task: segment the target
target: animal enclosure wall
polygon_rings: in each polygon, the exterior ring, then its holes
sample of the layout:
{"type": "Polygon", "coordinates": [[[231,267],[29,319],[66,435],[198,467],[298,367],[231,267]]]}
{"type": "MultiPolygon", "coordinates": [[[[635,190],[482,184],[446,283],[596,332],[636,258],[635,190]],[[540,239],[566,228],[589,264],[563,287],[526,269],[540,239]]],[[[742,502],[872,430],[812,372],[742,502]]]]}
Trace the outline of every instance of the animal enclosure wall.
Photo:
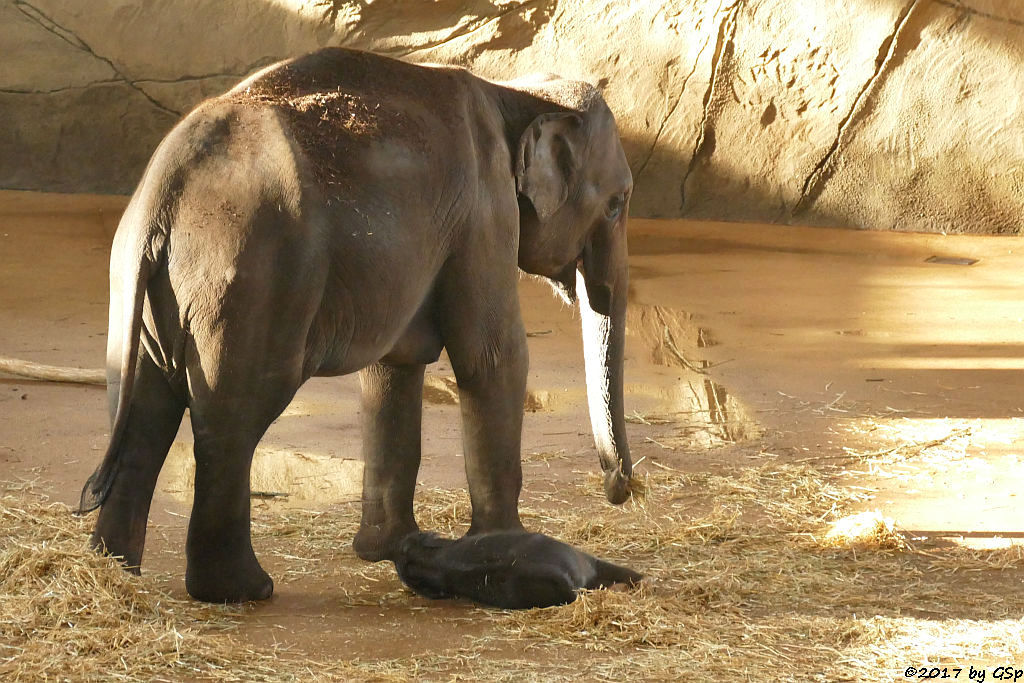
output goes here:
{"type": "Polygon", "coordinates": [[[413,61],[462,64],[498,80],[540,70],[599,83],[617,116],[635,178],[634,215],[757,221],[916,231],[1018,233],[1024,201],[1024,126],[1020,110],[1024,79],[1024,5],[997,0],[665,0],[622,2],[615,0],[330,0],[182,0],[172,3],[125,0],[0,0],[0,188],[85,192],[130,193],[157,142],[182,115],[203,98],[222,92],[251,71],[279,59],[333,44],[361,48],[413,61]]]}

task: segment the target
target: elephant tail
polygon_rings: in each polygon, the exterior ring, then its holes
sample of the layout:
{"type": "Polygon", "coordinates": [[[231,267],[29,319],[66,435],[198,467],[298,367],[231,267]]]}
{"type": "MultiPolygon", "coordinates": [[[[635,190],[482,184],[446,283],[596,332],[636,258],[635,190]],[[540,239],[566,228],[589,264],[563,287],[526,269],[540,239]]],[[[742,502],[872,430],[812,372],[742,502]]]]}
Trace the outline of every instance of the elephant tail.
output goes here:
{"type": "Polygon", "coordinates": [[[113,416],[109,443],[102,461],[86,482],[81,493],[78,514],[84,514],[100,507],[108,497],[118,469],[122,442],[129,415],[129,410],[139,357],[143,310],[147,285],[156,263],[162,256],[164,240],[159,239],[159,231],[154,229],[156,221],[136,221],[130,207],[119,227],[115,240],[111,260],[112,282],[119,279],[120,287],[111,287],[110,315],[108,325],[107,356],[107,388],[113,416]]]}

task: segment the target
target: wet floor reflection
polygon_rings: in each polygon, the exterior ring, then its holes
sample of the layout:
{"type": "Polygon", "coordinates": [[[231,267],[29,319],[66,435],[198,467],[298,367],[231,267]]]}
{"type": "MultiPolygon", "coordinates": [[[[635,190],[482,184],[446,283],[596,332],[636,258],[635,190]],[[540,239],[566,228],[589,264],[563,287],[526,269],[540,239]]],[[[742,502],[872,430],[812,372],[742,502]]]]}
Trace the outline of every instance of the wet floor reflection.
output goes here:
{"type": "Polygon", "coordinates": [[[668,447],[699,448],[744,441],[757,437],[760,432],[757,424],[739,400],[708,374],[718,364],[707,358],[706,350],[718,344],[708,329],[701,326],[686,312],[659,306],[633,305],[628,325],[632,338],[648,355],[650,362],[662,368],[671,368],[676,376],[668,378],[661,372],[662,379],[656,382],[627,386],[627,392],[632,402],[643,406],[631,415],[632,422],[664,425],[674,427],[671,443],[658,442],[668,447]]]}

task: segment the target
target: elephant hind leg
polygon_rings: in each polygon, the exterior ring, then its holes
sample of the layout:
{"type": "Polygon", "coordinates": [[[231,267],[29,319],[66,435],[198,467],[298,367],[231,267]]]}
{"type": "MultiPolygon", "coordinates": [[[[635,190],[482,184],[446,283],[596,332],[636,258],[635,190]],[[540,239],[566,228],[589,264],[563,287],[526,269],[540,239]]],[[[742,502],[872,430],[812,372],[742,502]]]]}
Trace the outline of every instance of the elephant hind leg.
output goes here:
{"type": "Polygon", "coordinates": [[[93,546],[108,554],[122,558],[127,568],[134,573],[139,572],[144,548],[148,515],[158,476],[177,431],[185,408],[185,398],[174,389],[147,354],[143,352],[140,359],[124,435],[119,444],[118,465],[110,491],[100,511],[91,541],[93,546]]]}
{"type": "MultiPolygon", "coordinates": [[[[273,581],[260,565],[252,548],[250,532],[250,470],[255,448],[269,426],[281,413],[302,383],[301,364],[289,370],[253,363],[250,354],[225,354],[219,356],[217,363],[204,361],[203,367],[218,369],[213,375],[190,377],[193,395],[190,410],[194,439],[194,455],[196,466],[193,504],[186,543],[186,589],[195,599],[217,603],[235,603],[269,598],[273,591],[273,581]]],[[[269,351],[263,358],[279,359],[289,355],[269,351]]]]}
{"type": "Polygon", "coordinates": [[[255,446],[262,434],[262,430],[234,427],[223,431],[206,429],[202,437],[197,434],[194,449],[196,468],[193,506],[189,523],[186,547],[187,563],[185,584],[189,594],[197,600],[220,603],[267,599],[273,593],[273,581],[259,564],[251,544],[249,470],[255,446]]]}

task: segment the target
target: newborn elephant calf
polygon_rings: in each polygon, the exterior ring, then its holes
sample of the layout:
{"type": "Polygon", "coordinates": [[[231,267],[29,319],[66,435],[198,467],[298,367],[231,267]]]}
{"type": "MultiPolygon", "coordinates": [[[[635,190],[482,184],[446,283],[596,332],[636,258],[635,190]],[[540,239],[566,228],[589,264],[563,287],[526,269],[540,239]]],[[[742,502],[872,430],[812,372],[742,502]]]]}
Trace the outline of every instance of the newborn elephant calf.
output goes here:
{"type": "Polygon", "coordinates": [[[543,534],[518,531],[502,531],[463,537],[457,540],[442,538],[435,534],[421,532],[409,534],[401,542],[393,560],[401,580],[415,592],[433,599],[463,597],[482,604],[509,609],[522,609],[566,604],[575,600],[580,589],[604,588],[617,583],[635,584],[643,578],[641,574],[599,559],[543,534]]]}

